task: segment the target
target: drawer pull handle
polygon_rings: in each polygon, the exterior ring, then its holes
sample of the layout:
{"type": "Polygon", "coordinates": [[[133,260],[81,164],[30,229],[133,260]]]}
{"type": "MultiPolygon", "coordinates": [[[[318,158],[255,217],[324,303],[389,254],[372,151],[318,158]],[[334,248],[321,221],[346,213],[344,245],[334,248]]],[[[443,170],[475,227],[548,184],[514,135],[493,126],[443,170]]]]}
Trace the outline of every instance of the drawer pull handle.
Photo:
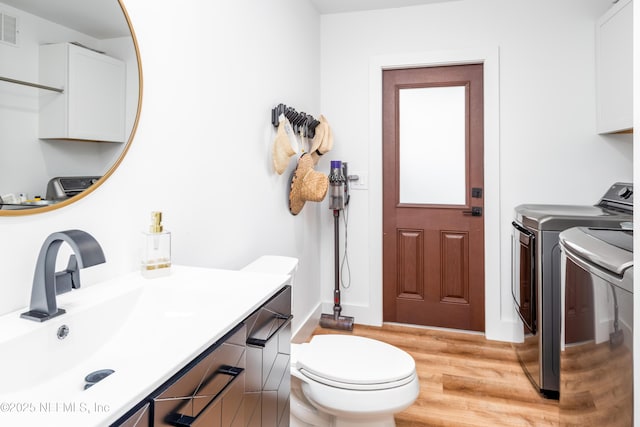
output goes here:
{"type": "Polygon", "coordinates": [[[164,421],[168,424],[177,427],[191,427],[197,421],[199,416],[205,412],[213,404],[218,400],[218,398],[224,395],[226,390],[230,388],[237,378],[239,378],[244,370],[243,368],[225,365],[218,368],[214,376],[214,377],[220,374],[230,376],[231,378],[223,388],[215,395],[211,399],[197,415],[193,416],[182,414],[177,412],[167,415],[164,421]]]}
{"type": "Polygon", "coordinates": [[[265,339],[258,338],[254,337],[248,337],[246,343],[248,346],[259,347],[264,348],[269,341],[275,336],[285,327],[291,322],[293,315],[288,316],[277,314],[272,320],[281,322],[281,324],[265,339]]]}

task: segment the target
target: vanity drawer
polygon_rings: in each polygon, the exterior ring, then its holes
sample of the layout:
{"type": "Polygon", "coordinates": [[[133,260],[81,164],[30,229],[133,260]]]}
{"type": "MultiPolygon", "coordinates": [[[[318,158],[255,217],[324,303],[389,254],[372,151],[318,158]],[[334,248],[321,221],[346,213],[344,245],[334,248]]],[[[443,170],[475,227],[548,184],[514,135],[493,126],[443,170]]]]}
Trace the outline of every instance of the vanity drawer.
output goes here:
{"type": "Polygon", "coordinates": [[[213,346],[176,375],[160,390],[153,400],[153,426],[221,426],[228,427],[244,425],[244,413],[243,400],[246,359],[245,353],[246,327],[241,324],[228,334],[220,343],[213,346]]]}
{"type": "MultiPolygon", "coordinates": [[[[247,339],[246,344],[251,347],[258,348],[266,348],[272,340],[281,341],[283,340],[277,340],[289,331],[289,339],[290,337],[290,329],[288,327],[292,318],[291,311],[291,286],[285,286],[275,295],[262,306],[248,317],[243,323],[247,326],[247,339]]],[[[290,340],[285,340],[274,350],[288,354],[290,353],[290,340]]]]}
{"type": "Polygon", "coordinates": [[[244,322],[247,326],[247,343],[246,358],[247,364],[245,384],[245,415],[247,422],[246,427],[262,426],[267,427],[275,427],[281,425],[288,425],[289,413],[290,373],[289,375],[291,328],[291,286],[286,286],[259,309],[247,318],[244,322]]]}
{"type": "Polygon", "coordinates": [[[112,424],[112,426],[125,427],[151,427],[150,418],[150,403],[145,403],[143,406],[133,412],[133,414],[124,417],[116,423],[112,424]]]}

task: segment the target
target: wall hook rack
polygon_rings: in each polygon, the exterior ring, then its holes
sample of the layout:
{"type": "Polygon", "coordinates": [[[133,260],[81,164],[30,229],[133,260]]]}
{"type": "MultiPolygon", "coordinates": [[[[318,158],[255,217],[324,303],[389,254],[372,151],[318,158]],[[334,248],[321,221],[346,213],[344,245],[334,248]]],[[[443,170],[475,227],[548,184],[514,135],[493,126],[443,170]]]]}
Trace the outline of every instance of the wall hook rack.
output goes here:
{"type": "Polygon", "coordinates": [[[315,135],[315,128],[321,123],[311,115],[303,112],[298,112],[293,108],[281,103],[272,109],[271,120],[273,126],[277,128],[279,124],[279,116],[282,114],[288,119],[296,133],[300,133],[301,130],[306,137],[313,138],[315,135]]]}

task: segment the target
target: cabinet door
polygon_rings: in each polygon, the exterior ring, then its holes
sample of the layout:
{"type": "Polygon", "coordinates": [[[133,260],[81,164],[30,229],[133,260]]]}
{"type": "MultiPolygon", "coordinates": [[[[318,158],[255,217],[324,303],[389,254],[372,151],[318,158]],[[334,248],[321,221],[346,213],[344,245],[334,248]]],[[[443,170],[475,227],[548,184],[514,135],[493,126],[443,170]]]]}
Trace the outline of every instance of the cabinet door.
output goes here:
{"type": "Polygon", "coordinates": [[[86,139],[104,141],[125,142],[125,64],[121,61],[71,44],[69,50],[68,102],[69,114],[69,137],[75,139],[86,139]]]}
{"type": "Polygon", "coordinates": [[[290,374],[291,306],[291,288],[287,286],[244,321],[248,328],[247,343],[247,355],[245,401],[247,427],[269,427],[288,426],[289,414],[290,374]]]}
{"type": "Polygon", "coordinates": [[[189,366],[168,382],[153,400],[153,427],[166,427],[185,426],[198,427],[206,426],[215,427],[233,427],[243,425],[245,412],[243,402],[244,382],[246,328],[242,326],[218,345],[202,355],[189,366]]]}
{"type": "Polygon", "coordinates": [[[150,403],[146,403],[146,404],[129,416],[119,420],[115,423],[110,426],[112,427],[151,427],[150,412],[150,403]]]}
{"type": "Polygon", "coordinates": [[[633,127],[633,6],[632,0],[620,0],[597,21],[596,28],[597,128],[598,133],[610,133],[628,130],[633,127]]]}
{"type": "Polygon", "coordinates": [[[124,62],[79,46],[67,43],[61,43],[40,46],[39,80],[42,84],[63,89],[63,93],[40,91],[39,138],[48,139],[66,139],[111,142],[125,142],[125,126],[126,66],[124,62]]]}

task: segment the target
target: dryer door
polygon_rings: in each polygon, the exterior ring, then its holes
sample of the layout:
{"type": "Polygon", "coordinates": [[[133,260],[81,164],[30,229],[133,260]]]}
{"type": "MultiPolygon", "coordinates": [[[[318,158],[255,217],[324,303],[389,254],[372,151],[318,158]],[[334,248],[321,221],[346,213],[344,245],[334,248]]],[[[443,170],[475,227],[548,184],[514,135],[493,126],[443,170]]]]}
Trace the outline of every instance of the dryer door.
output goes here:
{"type": "Polygon", "coordinates": [[[535,255],[536,239],[534,233],[514,221],[513,223],[512,250],[512,293],[516,309],[525,326],[529,333],[535,334],[537,326],[536,318],[535,267],[535,255]]]}

